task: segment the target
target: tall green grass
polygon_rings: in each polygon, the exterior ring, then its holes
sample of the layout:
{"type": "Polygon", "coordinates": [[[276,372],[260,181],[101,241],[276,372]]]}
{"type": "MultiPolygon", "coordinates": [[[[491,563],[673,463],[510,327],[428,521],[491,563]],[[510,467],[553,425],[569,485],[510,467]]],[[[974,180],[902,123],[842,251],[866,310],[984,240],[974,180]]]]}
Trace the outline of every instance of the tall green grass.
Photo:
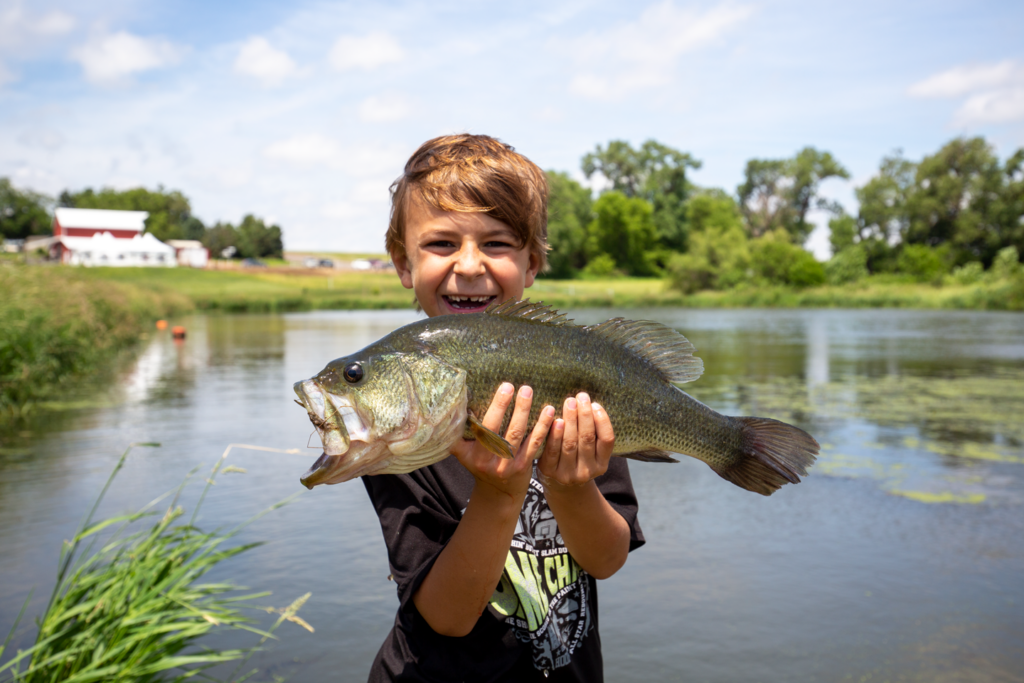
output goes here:
{"type": "Polygon", "coordinates": [[[33,267],[0,263],[0,368],[0,427],[26,415],[41,401],[61,397],[70,384],[93,374],[123,350],[137,343],[141,333],[149,328],[153,320],[191,310],[194,306],[187,296],[168,290],[163,291],[89,277],[80,269],[57,267],[33,267]]]}
{"type": "MultiPolygon", "coordinates": [[[[249,656],[268,639],[283,621],[290,620],[312,630],[297,614],[309,593],[280,611],[251,604],[269,593],[236,594],[240,589],[228,583],[200,583],[203,576],[219,564],[261,544],[227,545],[250,522],[290,501],[275,504],[247,522],[229,531],[203,531],[194,525],[197,514],[224,461],[224,456],[216,465],[188,522],[183,523],[185,512],[177,503],[188,478],[173,493],[173,500],[162,513],[153,510],[169,493],[137,512],[93,521],[98,508],[133,446],[124,452],[75,536],[62,549],[55,586],[41,620],[35,644],[0,665],[0,680],[22,683],[84,683],[96,681],[180,681],[195,677],[216,681],[206,670],[226,662],[240,662],[227,680],[242,681],[255,671],[241,673],[249,656]],[[200,645],[199,640],[215,629],[248,630],[260,638],[256,646],[244,649],[214,650],[200,645]],[[264,631],[241,612],[246,608],[280,613],[278,620],[264,631]]],[[[0,651],[0,662],[16,630],[17,620],[0,651]]]]}

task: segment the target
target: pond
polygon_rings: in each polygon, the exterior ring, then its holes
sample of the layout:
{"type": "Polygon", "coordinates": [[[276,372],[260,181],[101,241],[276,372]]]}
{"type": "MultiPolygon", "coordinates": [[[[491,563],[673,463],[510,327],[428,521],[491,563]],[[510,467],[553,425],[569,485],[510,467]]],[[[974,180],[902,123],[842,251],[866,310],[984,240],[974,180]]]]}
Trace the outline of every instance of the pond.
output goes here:
{"type": "MultiPolygon", "coordinates": [[[[806,429],[822,443],[822,455],[805,481],[766,498],[741,490],[690,458],[677,465],[631,463],[647,545],[633,553],[623,570],[600,585],[601,629],[607,678],[611,681],[875,680],[1024,681],[1024,315],[914,311],[605,309],[573,312],[578,323],[594,323],[617,315],[663,321],[692,339],[705,363],[705,376],[685,389],[720,412],[780,418],[806,429]]],[[[31,431],[11,436],[0,452],[0,626],[6,632],[30,589],[36,588],[29,615],[38,615],[51,588],[62,540],[71,536],[128,442],[155,441],[162,447],[134,450],[108,496],[101,515],[136,509],[179,483],[196,464],[208,471],[231,442],[300,453],[232,449],[226,462],[247,472],[221,475],[204,505],[198,523],[205,528],[233,526],[297,491],[297,501],[258,520],[241,537],[268,543],[224,564],[215,577],[274,594],[263,602],[280,607],[309,591],[313,596],[300,612],[316,633],[286,623],[266,651],[254,658],[260,681],[362,680],[393,620],[397,601],[377,520],[359,481],[305,492],[297,478],[319,453],[305,411],[292,403],[291,384],[417,317],[410,311],[193,317],[180,322],[189,329],[184,343],[156,334],[117,386],[97,392],[89,407],[62,414],[31,431]]],[[[33,633],[23,628],[15,642],[28,645],[33,633]]],[[[230,644],[253,644],[254,639],[230,637],[230,644]]]]}

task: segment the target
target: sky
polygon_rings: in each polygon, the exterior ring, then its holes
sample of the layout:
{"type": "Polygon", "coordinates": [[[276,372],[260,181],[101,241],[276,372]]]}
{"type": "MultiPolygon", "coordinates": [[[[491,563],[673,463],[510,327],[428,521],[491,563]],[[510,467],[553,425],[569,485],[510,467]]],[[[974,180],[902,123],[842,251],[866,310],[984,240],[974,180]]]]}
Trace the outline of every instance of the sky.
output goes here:
{"type": "MultiPolygon", "coordinates": [[[[104,0],[82,2],[0,0],[0,173],[19,187],[57,196],[63,189],[157,187],[181,190],[201,221],[238,223],[249,212],[281,226],[286,249],[382,253],[390,186],[413,150],[430,137],[453,132],[487,133],[511,144],[543,168],[565,171],[584,182],[579,159],[597,146],[619,138],[637,145],[650,138],[691,154],[703,163],[690,177],[697,185],[735,191],[748,158],[786,158],[808,145],[831,152],[850,172],[851,180],[827,180],[822,193],[856,212],[855,189],[876,173],[882,157],[896,150],[915,161],[957,136],[984,135],[1003,159],[1024,144],[1024,2],[886,2],[828,3],[800,0],[610,2],[603,0],[495,2],[232,2],[104,0]]],[[[807,245],[821,258],[828,256],[826,215],[815,215],[820,224],[807,245]]]]}

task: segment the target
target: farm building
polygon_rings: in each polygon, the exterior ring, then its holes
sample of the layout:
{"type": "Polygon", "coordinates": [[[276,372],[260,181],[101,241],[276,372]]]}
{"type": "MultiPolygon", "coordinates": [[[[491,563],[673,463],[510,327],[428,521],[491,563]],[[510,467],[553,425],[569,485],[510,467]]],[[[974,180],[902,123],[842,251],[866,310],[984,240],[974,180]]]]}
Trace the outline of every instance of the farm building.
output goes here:
{"type": "Polygon", "coordinates": [[[199,268],[206,268],[209,262],[209,252],[199,240],[167,240],[167,244],[175,250],[177,262],[179,266],[199,268]]]}
{"type": "Polygon", "coordinates": [[[142,234],[148,212],[86,209],[56,208],[54,217],[51,255],[67,265],[100,266],[140,266],[173,267],[177,265],[175,249],[160,241],[150,234],[142,234]]]}

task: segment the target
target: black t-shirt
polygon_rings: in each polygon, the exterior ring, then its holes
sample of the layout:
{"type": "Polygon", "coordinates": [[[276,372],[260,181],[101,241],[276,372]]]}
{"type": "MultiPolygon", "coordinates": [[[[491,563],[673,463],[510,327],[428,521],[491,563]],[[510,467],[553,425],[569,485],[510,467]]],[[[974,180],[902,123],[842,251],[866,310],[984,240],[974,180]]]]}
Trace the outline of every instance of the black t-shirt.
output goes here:
{"type": "MultiPolygon", "coordinates": [[[[516,529],[501,580],[486,609],[471,632],[462,638],[438,635],[418,613],[412,598],[455,530],[468,503],[475,479],[453,456],[438,463],[407,474],[366,476],[362,478],[380,520],[400,603],[395,624],[376,657],[369,676],[371,683],[390,681],[440,682],[603,681],[603,670],[598,623],[596,582],[568,554],[535,472],[516,529]]],[[[596,480],[599,490],[630,526],[630,551],[645,543],[637,518],[637,502],[625,459],[612,457],[607,473],[596,480]]]]}

